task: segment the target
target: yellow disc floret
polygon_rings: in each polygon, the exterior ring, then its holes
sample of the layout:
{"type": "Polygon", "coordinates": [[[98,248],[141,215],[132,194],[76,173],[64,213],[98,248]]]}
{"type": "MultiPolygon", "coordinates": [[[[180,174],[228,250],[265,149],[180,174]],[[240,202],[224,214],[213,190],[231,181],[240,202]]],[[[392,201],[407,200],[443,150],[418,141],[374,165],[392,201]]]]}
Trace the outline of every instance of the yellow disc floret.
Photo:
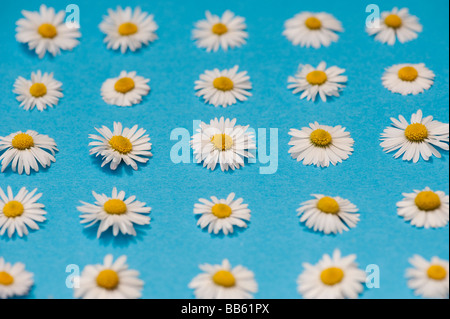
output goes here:
{"type": "Polygon", "coordinates": [[[310,135],[310,140],[315,146],[320,147],[326,147],[332,143],[332,138],[330,133],[325,130],[321,129],[315,129],[310,135]]]}
{"type": "Polygon", "coordinates": [[[232,80],[227,77],[223,76],[220,77],[216,78],[215,78],[213,82],[213,86],[217,89],[223,91],[229,91],[233,89],[234,88],[234,84],[232,80]]]}
{"type": "Polygon", "coordinates": [[[331,267],[322,271],[320,275],[320,278],[323,283],[330,286],[340,283],[344,277],[344,273],[341,268],[335,267],[331,267]]]}
{"type": "Polygon", "coordinates": [[[409,141],[414,142],[423,142],[428,136],[428,130],[426,126],[420,123],[414,123],[407,126],[404,132],[405,136],[409,141]]]}
{"type": "Polygon", "coordinates": [[[42,83],[35,83],[30,87],[29,91],[32,96],[36,98],[42,97],[43,96],[47,94],[47,90],[46,86],[42,83]]]}
{"type": "Polygon", "coordinates": [[[226,25],[222,23],[218,23],[214,24],[211,30],[214,34],[218,35],[222,35],[228,32],[228,29],[226,25]]]}
{"type": "Polygon", "coordinates": [[[19,133],[13,138],[11,143],[13,147],[19,150],[23,150],[28,149],[34,146],[34,141],[32,137],[28,134],[24,133],[19,133]]]}
{"type": "Polygon", "coordinates": [[[431,191],[420,191],[422,192],[418,193],[415,199],[415,203],[418,208],[423,211],[432,211],[440,207],[441,205],[441,201],[439,196],[435,193],[431,191]]]}
{"type": "Polygon", "coordinates": [[[447,270],[443,267],[439,265],[432,265],[428,268],[427,273],[428,277],[434,280],[442,280],[446,278],[447,276],[447,270]]]}
{"type": "Polygon", "coordinates": [[[127,211],[127,207],[123,200],[117,199],[110,199],[104,203],[103,207],[106,213],[113,215],[121,215],[126,213],[127,211]]]}
{"type": "Polygon", "coordinates": [[[217,204],[215,204],[212,208],[212,214],[218,218],[220,218],[220,219],[229,217],[232,213],[231,207],[225,204],[219,203],[217,204]]]}
{"type": "Polygon", "coordinates": [[[100,287],[108,290],[112,290],[116,289],[119,284],[119,277],[116,271],[110,269],[107,269],[100,271],[96,279],[97,285],[100,287]]]}
{"type": "Polygon", "coordinates": [[[127,154],[131,152],[132,150],[132,144],[130,140],[126,137],[119,135],[117,135],[112,137],[109,141],[109,145],[116,151],[122,154],[127,154]]]}
{"type": "Polygon", "coordinates": [[[211,142],[215,148],[219,150],[224,151],[231,149],[233,145],[233,140],[229,135],[225,134],[216,134],[211,138],[211,142]]]}
{"type": "Polygon", "coordinates": [[[320,85],[324,84],[327,80],[328,79],[326,73],[322,71],[318,70],[315,70],[307,74],[306,79],[311,85],[320,85]]]}
{"type": "Polygon", "coordinates": [[[322,23],[321,22],[318,18],[314,17],[310,17],[305,20],[305,25],[308,29],[313,30],[317,30],[321,28],[322,27],[322,23]]]}
{"type": "Polygon", "coordinates": [[[328,214],[337,214],[340,210],[339,204],[337,202],[334,198],[327,196],[320,198],[317,204],[317,208],[321,211],[328,214]]]}
{"type": "Polygon", "coordinates": [[[18,201],[14,200],[12,200],[5,204],[3,208],[3,214],[8,218],[13,218],[18,217],[22,215],[24,211],[24,207],[22,203],[18,201]]]}
{"type": "Polygon", "coordinates": [[[114,88],[117,92],[125,94],[126,93],[134,89],[135,88],[135,84],[134,80],[128,77],[124,77],[120,79],[115,83],[114,88]]]}
{"type": "Polygon", "coordinates": [[[4,271],[0,271],[0,286],[8,286],[14,283],[14,278],[8,273],[4,271]]]}
{"type": "Polygon", "coordinates": [[[118,29],[119,34],[123,36],[128,36],[137,33],[138,29],[138,28],[135,23],[127,22],[121,24],[118,29]]]}
{"type": "Polygon", "coordinates": [[[38,27],[38,32],[43,38],[47,38],[51,39],[55,37],[57,34],[57,30],[55,26],[46,22],[38,27]]]}
{"type": "Polygon", "coordinates": [[[413,67],[409,66],[406,66],[399,69],[398,74],[400,80],[410,82],[415,81],[418,76],[419,75],[417,70],[413,67]]]}
{"type": "Polygon", "coordinates": [[[402,20],[398,15],[394,14],[390,14],[385,18],[384,22],[387,26],[392,28],[396,29],[402,26],[402,20]]]}
{"type": "Polygon", "coordinates": [[[220,270],[214,274],[212,278],[213,282],[218,285],[228,288],[235,286],[236,280],[234,276],[230,271],[224,270],[220,270]]]}

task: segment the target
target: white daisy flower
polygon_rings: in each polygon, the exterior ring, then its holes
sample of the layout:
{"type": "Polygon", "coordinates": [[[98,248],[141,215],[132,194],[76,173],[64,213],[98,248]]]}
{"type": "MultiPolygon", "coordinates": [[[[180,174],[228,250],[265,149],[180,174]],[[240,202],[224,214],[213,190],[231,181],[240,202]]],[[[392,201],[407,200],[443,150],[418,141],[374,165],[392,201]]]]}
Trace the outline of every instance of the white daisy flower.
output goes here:
{"type": "Polygon", "coordinates": [[[101,94],[103,99],[107,104],[121,106],[131,106],[135,104],[139,104],[142,100],[142,97],[147,95],[150,90],[150,86],[147,84],[150,80],[141,76],[137,76],[135,71],[131,72],[121,71],[119,77],[107,79],[102,85],[101,90],[101,94]]]}
{"type": "Polygon", "coordinates": [[[253,133],[247,132],[248,126],[235,125],[236,119],[231,120],[221,117],[220,120],[216,118],[210,121],[210,124],[200,122],[200,128],[196,130],[198,132],[192,136],[191,144],[198,164],[203,162],[203,167],[214,170],[218,162],[222,171],[226,171],[230,168],[234,170],[244,166],[244,158],[254,158],[254,155],[248,151],[256,149],[253,133]]]}
{"type": "Polygon", "coordinates": [[[83,270],[79,282],[79,287],[74,286],[74,297],[85,299],[136,299],[140,298],[144,283],[139,277],[139,271],[128,269],[126,262],[127,257],[124,255],[120,257],[114,262],[113,255],[109,254],[105,256],[103,264],[87,265],[83,270]]]}
{"type": "Polygon", "coordinates": [[[12,170],[21,174],[24,170],[29,176],[31,167],[35,172],[39,171],[39,164],[44,168],[51,166],[51,162],[55,162],[55,152],[58,151],[55,141],[47,135],[42,135],[35,131],[31,130],[28,130],[24,133],[19,131],[4,137],[0,136],[0,152],[4,151],[0,158],[2,165],[1,173],[9,166],[10,162],[12,170]]]}
{"type": "Polygon", "coordinates": [[[434,120],[432,116],[423,117],[422,111],[418,109],[417,113],[412,114],[410,123],[400,114],[399,119],[391,118],[394,127],[389,127],[385,129],[381,135],[381,146],[386,153],[397,151],[393,156],[397,158],[403,155],[402,160],[417,162],[421,156],[426,161],[433,155],[440,159],[441,155],[435,146],[447,151],[449,150],[449,124],[442,123],[438,121],[434,120]]]}
{"type": "Polygon", "coordinates": [[[429,261],[418,255],[414,255],[409,261],[414,268],[408,268],[406,271],[406,276],[408,279],[408,284],[409,288],[413,289],[415,294],[427,298],[449,299],[449,264],[448,260],[443,260],[435,256],[429,261]]]}
{"type": "Polygon", "coordinates": [[[134,10],[129,7],[127,7],[123,10],[119,5],[116,10],[108,9],[108,15],[103,17],[103,20],[100,25],[100,29],[106,36],[104,40],[108,49],[118,50],[120,46],[121,53],[125,53],[128,49],[133,52],[141,47],[154,41],[158,38],[155,32],[158,28],[158,27],[153,18],[153,15],[141,11],[140,7],[136,7],[134,10]]]}
{"type": "Polygon", "coordinates": [[[195,203],[194,214],[201,215],[197,223],[202,228],[208,227],[208,232],[211,233],[218,234],[221,230],[226,236],[229,233],[233,233],[234,226],[244,228],[248,227],[246,221],[249,221],[251,216],[248,208],[248,204],[242,204],[243,199],[239,198],[234,201],[235,193],[230,193],[226,199],[218,199],[214,196],[211,197],[211,201],[202,198],[198,200],[203,204],[195,203]]]}
{"type": "Polygon", "coordinates": [[[114,122],[114,128],[112,132],[105,125],[100,128],[95,128],[102,136],[91,134],[88,137],[96,141],[90,142],[88,146],[95,146],[90,149],[90,155],[102,156],[103,158],[102,167],[109,163],[110,163],[110,169],[115,170],[123,160],[126,165],[130,165],[136,171],[138,167],[136,162],[145,163],[148,161],[148,157],[152,157],[151,149],[152,143],[149,143],[150,139],[147,134],[144,133],[147,131],[141,128],[138,131],[138,125],[135,125],[131,128],[122,128],[122,124],[119,122],[114,122]]]}
{"type": "Polygon", "coordinates": [[[25,265],[19,262],[14,264],[6,263],[2,256],[0,259],[0,299],[4,299],[17,296],[23,296],[27,295],[34,283],[33,278],[33,274],[25,270],[25,265]]]}
{"type": "Polygon", "coordinates": [[[399,9],[395,6],[391,12],[385,11],[381,13],[381,18],[376,18],[372,26],[366,28],[367,33],[371,36],[375,34],[375,40],[390,45],[394,45],[397,39],[401,44],[415,39],[419,36],[416,34],[422,31],[422,26],[419,22],[417,17],[409,14],[409,10],[406,8],[399,9]]]}
{"type": "Polygon", "coordinates": [[[112,191],[112,196],[110,197],[104,194],[98,194],[93,191],[92,193],[96,201],[93,205],[82,201],[80,202],[84,205],[76,208],[83,213],[80,217],[82,219],[81,223],[84,224],[90,223],[86,227],[92,226],[99,222],[97,238],[110,227],[112,227],[113,235],[117,236],[120,232],[125,235],[129,235],[136,236],[136,232],[134,228],[134,224],[141,225],[146,225],[150,224],[150,217],[143,214],[149,214],[151,209],[150,207],[145,207],[146,203],[135,200],[137,196],[130,196],[125,201],[125,192],[120,190],[119,194],[115,186],[112,191]]]}
{"type": "Polygon", "coordinates": [[[416,190],[412,193],[403,193],[404,199],[397,203],[397,211],[398,215],[403,217],[406,221],[410,221],[412,225],[417,226],[415,227],[436,228],[443,227],[447,225],[449,221],[449,196],[442,191],[432,191],[428,186],[423,191],[416,190]]]}
{"type": "Polygon", "coordinates": [[[301,223],[305,222],[305,224],[308,228],[328,234],[332,233],[334,234],[341,233],[355,227],[359,221],[360,214],[357,214],[358,208],[348,200],[340,197],[332,197],[319,194],[312,194],[315,199],[310,200],[303,202],[297,210],[301,223]]]}
{"type": "Polygon", "coordinates": [[[54,8],[48,8],[41,4],[39,12],[34,12],[23,10],[22,13],[25,18],[17,20],[16,37],[17,41],[21,43],[27,43],[30,50],[35,50],[36,54],[41,58],[48,52],[55,56],[60,54],[60,50],[71,50],[80,43],[77,39],[81,37],[81,34],[78,30],[80,26],[70,27],[64,22],[66,12],[63,9],[56,14],[54,8]]]}
{"type": "Polygon", "coordinates": [[[240,265],[232,268],[228,260],[224,259],[221,265],[202,264],[198,267],[204,272],[191,279],[193,280],[189,283],[189,288],[194,289],[194,294],[197,299],[252,299],[253,295],[251,294],[258,292],[258,286],[256,281],[255,281],[253,272],[240,265]]]}
{"type": "Polygon", "coordinates": [[[253,88],[249,80],[250,79],[246,71],[238,72],[238,67],[237,65],[230,69],[226,69],[221,71],[217,69],[211,70],[207,70],[201,75],[199,80],[195,81],[195,90],[197,90],[196,96],[199,96],[203,97],[205,101],[217,107],[218,106],[226,107],[237,103],[237,100],[242,101],[247,100],[247,96],[253,95],[247,91],[253,88]]]}
{"type": "Polygon", "coordinates": [[[300,95],[300,99],[307,98],[308,101],[315,101],[317,94],[318,94],[323,102],[326,102],[328,96],[332,96],[339,97],[339,92],[344,88],[348,78],[342,74],[346,70],[333,66],[326,69],[326,63],[322,61],[316,68],[310,65],[299,65],[298,71],[295,77],[291,76],[288,77],[288,89],[293,89],[293,94],[304,92],[300,95]]]}
{"type": "Polygon", "coordinates": [[[433,85],[435,74],[425,66],[424,62],[419,64],[399,64],[388,67],[382,77],[383,86],[393,93],[399,93],[403,95],[411,94],[416,95],[429,89],[433,85]]]}
{"type": "Polygon", "coordinates": [[[36,73],[32,72],[30,81],[20,76],[15,80],[13,93],[19,95],[15,98],[20,102],[21,102],[20,107],[22,107],[26,110],[31,110],[35,107],[40,111],[44,110],[48,107],[52,107],[58,104],[60,98],[64,96],[61,90],[62,83],[53,78],[53,73],[46,73],[42,74],[40,70],[36,73]]]}
{"type": "Polygon", "coordinates": [[[287,20],[284,25],[286,27],[282,34],[294,45],[299,45],[302,47],[308,47],[319,48],[322,46],[328,47],[333,42],[337,42],[339,37],[337,32],[343,32],[342,24],[333,15],[323,12],[316,13],[310,12],[300,12],[292,18],[287,20]]]}
{"type": "Polygon", "coordinates": [[[351,137],[349,132],[345,131],[345,127],[339,125],[334,127],[322,125],[316,122],[308,124],[311,127],[304,127],[300,130],[295,129],[291,129],[288,134],[292,136],[288,144],[293,146],[289,150],[290,156],[298,161],[303,161],[303,165],[314,165],[322,167],[328,167],[331,162],[332,166],[347,159],[352,154],[354,141],[351,137]]]}
{"type": "Polygon", "coordinates": [[[246,29],[245,18],[236,15],[228,10],[223,13],[222,17],[212,14],[208,11],[205,12],[206,20],[200,20],[195,24],[195,28],[192,33],[192,36],[199,48],[205,48],[209,52],[214,51],[214,52],[218,51],[219,47],[225,51],[229,48],[239,47],[246,43],[248,36],[246,29]]]}
{"type": "Polygon", "coordinates": [[[341,299],[348,298],[355,299],[363,292],[364,288],[363,284],[366,279],[366,274],[364,270],[359,269],[356,261],[356,255],[354,254],[342,257],[340,252],[337,248],[331,257],[325,253],[322,258],[317,264],[313,265],[307,263],[303,263],[304,271],[299,276],[297,280],[298,288],[298,292],[306,299],[341,299]]]}

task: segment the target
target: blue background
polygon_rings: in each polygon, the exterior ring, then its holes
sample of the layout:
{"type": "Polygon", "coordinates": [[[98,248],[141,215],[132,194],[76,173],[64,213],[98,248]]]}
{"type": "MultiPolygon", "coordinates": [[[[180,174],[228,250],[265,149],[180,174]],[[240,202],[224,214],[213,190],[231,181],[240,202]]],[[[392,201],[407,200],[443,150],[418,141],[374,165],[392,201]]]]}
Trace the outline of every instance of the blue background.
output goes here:
{"type": "Polygon", "coordinates": [[[381,288],[364,290],[361,298],[414,298],[403,277],[409,258],[416,253],[428,258],[436,255],[447,260],[449,253],[449,226],[437,230],[417,229],[397,216],[395,203],[402,199],[402,193],[427,187],[448,192],[449,152],[442,152],[444,158],[411,164],[384,153],[379,145],[379,135],[390,123],[389,117],[401,114],[408,118],[419,109],[443,122],[447,122],[449,98],[448,1],[378,1],[381,11],[389,10],[395,5],[409,7],[411,13],[419,17],[424,29],[415,41],[390,47],[375,41],[365,33],[366,5],[374,1],[290,1],[230,0],[225,2],[197,1],[152,1],[80,0],[76,1],[47,1],[47,5],[62,11],[70,3],[78,4],[81,11],[81,45],[54,58],[47,55],[42,61],[25,46],[15,41],[15,22],[20,18],[22,9],[38,11],[40,1],[8,1],[2,4],[0,36],[0,93],[1,137],[20,130],[32,129],[55,138],[60,150],[53,165],[29,176],[16,174],[9,169],[0,175],[0,186],[4,189],[11,184],[15,193],[24,185],[30,190],[36,187],[44,194],[40,201],[46,206],[48,220],[25,238],[0,238],[0,255],[10,262],[24,262],[29,270],[35,274],[35,284],[29,298],[72,298],[73,291],[65,286],[67,264],[85,265],[101,263],[105,254],[127,255],[130,267],[139,270],[145,283],[143,298],[192,298],[193,294],[186,284],[199,272],[198,263],[218,263],[227,257],[233,265],[242,264],[254,271],[259,287],[258,298],[299,298],[296,288],[296,277],[303,271],[302,262],[316,263],[323,254],[340,248],[344,254],[357,253],[359,265],[378,264],[381,270],[381,288]],[[175,141],[169,140],[173,128],[184,127],[192,133],[193,119],[206,121],[221,116],[239,119],[237,123],[255,128],[278,128],[279,148],[278,171],[272,175],[258,174],[262,164],[254,163],[234,172],[210,171],[197,164],[173,164],[169,152],[175,141]],[[85,230],[79,222],[78,201],[94,202],[91,191],[109,194],[114,185],[152,206],[151,226],[139,228],[138,237],[113,237],[110,232],[97,240],[95,227],[85,230]],[[153,157],[137,171],[122,166],[115,172],[100,168],[100,162],[89,155],[88,135],[101,125],[112,127],[113,121],[120,121],[127,126],[138,124],[148,130],[153,144],[153,157]],[[355,153],[343,164],[325,169],[301,165],[288,155],[289,128],[302,128],[312,121],[347,127],[355,141],[355,153]],[[140,4],[143,10],[154,14],[159,28],[157,41],[135,53],[122,54],[107,49],[98,26],[107,9],[119,4],[134,6],[140,4]],[[325,236],[311,231],[299,223],[296,211],[300,203],[310,198],[310,193],[322,193],[347,198],[360,208],[361,220],[355,229],[336,236],[325,236]],[[252,212],[252,220],[248,228],[228,237],[210,235],[196,226],[193,207],[199,198],[226,197],[231,191],[244,198],[252,212]],[[248,101],[223,109],[207,105],[194,94],[194,82],[205,69],[232,67],[236,64],[248,71],[254,88],[248,101]],[[249,35],[248,43],[240,48],[225,52],[209,53],[196,47],[191,38],[193,24],[204,17],[205,9],[220,15],[226,8],[246,18],[249,35]],[[295,74],[299,63],[316,65],[322,60],[346,69],[349,81],[341,97],[326,103],[301,100],[287,89],[287,76],[295,74]],[[302,10],[327,11],[341,21],[345,29],[338,42],[319,50],[294,47],[282,34],[284,21],[302,10]],[[42,112],[21,110],[12,91],[17,76],[29,77],[31,72],[40,70],[53,73],[63,84],[64,96],[57,107],[42,112]],[[382,86],[380,78],[385,67],[404,62],[424,63],[437,74],[434,85],[423,94],[406,97],[391,93],[382,86]],[[150,79],[151,92],[140,104],[130,108],[122,108],[105,104],[99,93],[104,79],[117,76],[121,70],[135,71],[150,79]]]}

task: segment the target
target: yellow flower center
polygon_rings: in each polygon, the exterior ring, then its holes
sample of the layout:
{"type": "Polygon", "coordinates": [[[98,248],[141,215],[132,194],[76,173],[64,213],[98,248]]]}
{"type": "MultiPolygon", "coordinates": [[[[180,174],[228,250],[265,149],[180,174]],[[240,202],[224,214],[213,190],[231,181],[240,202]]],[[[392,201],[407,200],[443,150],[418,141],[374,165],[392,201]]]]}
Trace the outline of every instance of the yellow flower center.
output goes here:
{"type": "Polygon", "coordinates": [[[222,23],[216,23],[212,28],[212,32],[217,35],[219,35],[219,36],[228,32],[228,29],[226,25],[222,23]]]}
{"type": "Polygon", "coordinates": [[[306,79],[311,85],[320,85],[324,84],[327,80],[327,76],[325,72],[319,70],[315,70],[307,74],[306,79]]]}
{"type": "Polygon", "coordinates": [[[102,288],[109,290],[113,290],[116,289],[119,284],[119,278],[118,273],[113,270],[109,269],[105,269],[106,270],[101,270],[96,279],[97,285],[102,288]]]}
{"type": "Polygon", "coordinates": [[[315,146],[320,147],[326,147],[332,143],[332,138],[330,133],[322,129],[315,129],[310,135],[310,140],[315,146]]]}
{"type": "Polygon", "coordinates": [[[115,83],[114,88],[116,91],[124,94],[134,89],[135,88],[135,84],[134,80],[128,77],[124,77],[120,79],[115,83]]]}
{"type": "Polygon", "coordinates": [[[402,67],[398,72],[398,77],[403,81],[411,82],[415,80],[418,76],[418,72],[414,67],[408,66],[404,66],[406,67],[402,67]]]}
{"type": "Polygon", "coordinates": [[[230,207],[228,205],[219,203],[220,204],[215,204],[212,208],[212,214],[218,218],[225,218],[229,217],[232,213],[232,211],[230,207]]]}
{"type": "Polygon", "coordinates": [[[42,83],[35,83],[30,87],[29,91],[32,96],[38,98],[43,96],[46,95],[47,91],[47,90],[46,86],[42,83]]]}
{"type": "Polygon", "coordinates": [[[428,277],[435,280],[442,280],[446,278],[447,274],[447,272],[445,268],[439,265],[432,265],[428,268],[427,273],[428,277]]]}
{"type": "Polygon", "coordinates": [[[440,207],[441,205],[441,201],[439,196],[435,193],[431,191],[423,191],[419,193],[418,193],[415,199],[415,203],[418,208],[423,211],[432,211],[440,207]]]}
{"type": "Polygon", "coordinates": [[[213,85],[214,87],[219,90],[224,91],[229,91],[233,89],[234,88],[234,84],[232,80],[227,77],[222,76],[215,79],[214,78],[213,85]]]}
{"type": "Polygon", "coordinates": [[[38,33],[44,38],[54,38],[57,34],[57,30],[55,26],[51,24],[47,23],[43,23],[45,24],[40,25],[38,29],[38,33]]]}
{"type": "Polygon", "coordinates": [[[425,125],[424,125],[420,123],[414,123],[407,126],[404,133],[406,138],[410,141],[413,142],[423,142],[428,136],[428,131],[425,125]]]}
{"type": "Polygon", "coordinates": [[[130,22],[126,22],[121,24],[118,29],[119,34],[123,36],[128,36],[134,34],[138,31],[138,26],[137,28],[136,24],[130,22]]]}
{"type": "Polygon", "coordinates": [[[13,147],[17,149],[22,150],[28,149],[34,146],[34,142],[33,138],[29,135],[25,133],[18,133],[12,140],[12,147],[13,147]]]}
{"type": "Polygon", "coordinates": [[[132,151],[132,145],[131,141],[127,138],[120,135],[117,135],[112,137],[109,141],[110,146],[115,150],[120,153],[123,154],[127,154],[132,151]]]}
{"type": "Polygon", "coordinates": [[[211,141],[214,147],[219,150],[224,151],[229,150],[233,145],[233,140],[229,135],[225,134],[215,134],[211,139],[211,141]]]}
{"type": "Polygon", "coordinates": [[[317,203],[317,208],[321,211],[328,214],[337,214],[340,210],[339,204],[338,204],[336,200],[330,197],[326,196],[320,199],[317,203]]]}
{"type": "Polygon", "coordinates": [[[5,204],[3,208],[3,214],[8,218],[14,218],[22,215],[24,211],[24,207],[22,203],[18,201],[12,200],[5,204]]]}
{"type": "Polygon", "coordinates": [[[224,270],[220,270],[213,275],[212,279],[215,284],[228,288],[235,286],[236,281],[234,276],[231,272],[224,270]]]}
{"type": "Polygon", "coordinates": [[[385,18],[384,23],[389,27],[396,29],[402,26],[402,20],[398,15],[394,14],[390,14],[385,18]]]}
{"type": "Polygon", "coordinates": [[[344,272],[339,268],[335,267],[331,267],[322,271],[320,277],[321,281],[325,284],[331,286],[340,283],[344,277],[344,272]]]}
{"type": "Polygon", "coordinates": [[[8,286],[14,283],[14,278],[8,273],[4,271],[0,271],[0,287],[1,285],[5,286],[8,286]]]}
{"type": "Polygon", "coordinates": [[[104,203],[103,207],[106,213],[113,215],[121,215],[126,213],[127,211],[127,207],[123,200],[117,199],[110,199],[104,203]]]}
{"type": "Polygon", "coordinates": [[[322,27],[322,23],[321,22],[318,18],[314,17],[310,17],[306,19],[305,22],[306,27],[311,30],[317,30],[321,28],[322,27]]]}

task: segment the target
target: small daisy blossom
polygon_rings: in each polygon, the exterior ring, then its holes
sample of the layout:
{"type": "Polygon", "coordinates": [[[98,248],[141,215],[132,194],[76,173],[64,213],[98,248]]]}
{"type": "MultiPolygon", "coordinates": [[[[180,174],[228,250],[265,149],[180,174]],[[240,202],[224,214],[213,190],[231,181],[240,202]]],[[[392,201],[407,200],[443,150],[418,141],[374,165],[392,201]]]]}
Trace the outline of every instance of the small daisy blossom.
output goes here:
{"type": "Polygon", "coordinates": [[[293,89],[293,95],[302,92],[299,99],[307,98],[308,101],[312,100],[314,102],[318,93],[323,102],[327,102],[327,96],[332,96],[339,97],[340,91],[344,88],[347,81],[347,76],[341,75],[346,71],[336,66],[332,66],[326,69],[326,63],[322,61],[316,68],[310,65],[299,65],[297,75],[288,77],[288,89],[293,89]]]}
{"type": "Polygon", "coordinates": [[[402,115],[399,115],[399,120],[391,118],[394,127],[389,127],[385,129],[381,135],[381,141],[380,145],[386,153],[397,151],[394,155],[394,159],[403,155],[402,160],[417,162],[421,156],[427,162],[432,155],[440,159],[441,155],[435,147],[448,151],[449,149],[449,124],[433,120],[432,116],[423,117],[422,111],[418,109],[417,113],[413,113],[409,124],[402,115]]]}
{"type": "Polygon", "coordinates": [[[371,36],[375,35],[375,40],[390,45],[394,45],[397,39],[401,44],[415,39],[419,36],[416,34],[422,31],[422,26],[419,22],[417,17],[409,14],[409,10],[406,8],[399,9],[395,7],[390,11],[385,11],[381,13],[381,18],[376,18],[371,25],[366,28],[367,33],[371,36]]]}
{"type": "Polygon", "coordinates": [[[113,256],[109,254],[105,256],[103,264],[87,265],[83,270],[79,280],[79,286],[74,285],[74,297],[84,299],[137,299],[141,297],[144,283],[139,277],[139,271],[129,269],[126,263],[127,257],[124,255],[113,261],[113,256]]]}
{"type": "Polygon", "coordinates": [[[406,276],[408,279],[408,287],[414,290],[415,295],[427,298],[449,299],[449,264],[448,260],[443,260],[435,256],[429,261],[418,255],[414,255],[409,261],[414,268],[408,268],[406,272],[406,276]]]}
{"type": "Polygon", "coordinates": [[[199,267],[203,272],[192,279],[192,280],[189,284],[189,288],[194,289],[194,294],[197,299],[252,299],[254,293],[258,292],[258,286],[256,281],[255,281],[253,272],[240,265],[232,268],[228,260],[224,259],[221,264],[217,265],[205,264],[200,265],[199,267]]]}
{"type": "Polygon", "coordinates": [[[35,131],[31,130],[28,130],[24,133],[19,131],[4,137],[0,136],[0,152],[4,151],[0,158],[2,164],[1,173],[11,164],[12,171],[22,174],[24,170],[28,176],[30,174],[31,168],[35,171],[39,171],[39,164],[44,168],[51,165],[51,162],[55,162],[55,152],[58,151],[55,141],[47,135],[42,135],[35,131]]]}
{"type": "Polygon", "coordinates": [[[425,66],[424,62],[419,64],[399,64],[388,67],[382,77],[383,86],[393,93],[398,93],[404,95],[410,94],[415,95],[422,93],[433,85],[435,74],[425,66]]]}
{"type": "Polygon", "coordinates": [[[230,168],[234,170],[244,166],[244,158],[254,158],[254,155],[248,151],[256,149],[253,133],[247,132],[248,126],[235,125],[236,119],[231,120],[221,117],[220,120],[216,118],[210,121],[210,124],[200,122],[200,128],[196,130],[198,132],[192,136],[191,145],[193,149],[197,163],[203,162],[203,167],[214,170],[218,162],[222,171],[226,171],[230,168]]]}
{"type": "Polygon", "coordinates": [[[316,122],[309,124],[309,127],[304,127],[300,130],[292,128],[288,134],[292,136],[288,144],[293,146],[289,150],[290,156],[298,161],[303,161],[303,165],[315,165],[319,167],[327,167],[331,164],[336,165],[347,159],[352,154],[354,141],[344,127],[339,125],[334,127],[322,125],[316,122]]]}
{"type": "Polygon", "coordinates": [[[237,65],[230,69],[226,69],[221,71],[217,69],[211,70],[206,70],[204,74],[200,75],[200,79],[195,82],[195,87],[194,89],[198,91],[196,95],[204,98],[205,101],[217,107],[218,106],[226,107],[237,103],[238,100],[243,101],[247,100],[247,96],[253,95],[248,90],[252,89],[252,86],[246,71],[238,72],[238,67],[237,65]]]}
{"type": "Polygon", "coordinates": [[[207,52],[216,52],[221,47],[225,52],[229,48],[239,47],[246,43],[246,39],[248,38],[248,33],[244,30],[246,29],[245,18],[236,15],[228,10],[223,13],[222,17],[212,14],[208,11],[205,12],[206,20],[200,20],[195,24],[195,28],[192,33],[192,36],[199,48],[205,48],[207,52]]]}
{"type": "Polygon", "coordinates": [[[100,135],[89,134],[89,138],[95,140],[95,141],[89,143],[89,146],[93,146],[90,150],[90,155],[102,156],[103,158],[102,167],[109,163],[110,163],[110,169],[115,170],[123,160],[126,165],[130,165],[135,170],[139,169],[136,162],[145,163],[148,161],[148,157],[152,157],[151,149],[152,143],[149,143],[150,139],[145,129],[140,128],[138,131],[138,125],[135,125],[131,128],[122,128],[122,124],[119,122],[114,122],[114,127],[112,132],[108,127],[95,128],[100,135]]]}
{"type": "Polygon", "coordinates": [[[33,274],[25,270],[25,265],[19,262],[14,264],[9,263],[4,261],[3,257],[0,257],[0,299],[5,299],[18,296],[23,296],[27,295],[34,283],[33,278],[33,274]]]}
{"type": "Polygon", "coordinates": [[[64,20],[66,13],[63,9],[56,14],[54,8],[48,8],[41,4],[39,12],[34,12],[23,10],[22,13],[24,17],[16,22],[17,26],[16,31],[16,38],[19,43],[27,43],[30,50],[35,50],[36,54],[41,58],[48,52],[54,56],[59,55],[61,50],[71,50],[80,43],[77,39],[81,37],[81,33],[78,31],[79,26],[75,24],[68,25],[64,20]]]}
{"type": "Polygon", "coordinates": [[[116,10],[108,9],[108,15],[104,16],[99,28],[106,36],[104,40],[108,49],[118,50],[120,47],[121,53],[125,53],[128,49],[133,52],[145,45],[147,45],[158,38],[155,32],[158,28],[158,27],[153,18],[153,15],[141,11],[140,6],[134,9],[127,7],[123,10],[119,5],[116,10]]]}
{"type": "Polygon", "coordinates": [[[283,35],[296,46],[319,48],[322,46],[328,47],[333,42],[337,42],[339,37],[337,32],[343,32],[342,24],[333,15],[323,12],[316,13],[310,12],[300,12],[292,18],[287,20],[284,25],[285,29],[283,35]]]}
{"type": "Polygon", "coordinates": [[[342,299],[346,298],[355,299],[363,292],[364,288],[363,284],[366,279],[366,272],[358,268],[356,261],[356,256],[354,254],[342,257],[340,252],[337,248],[331,256],[324,254],[322,258],[317,264],[313,265],[307,263],[303,263],[304,271],[299,276],[297,280],[298,288],[298,292],[306,299],[342,299]]]}
{"type": "Polygon", "coordinates": [[[107,104],[121,106],[131,106],[135,104],[139,104],[142,100],[142,98],[148,94],[150,90],[150,86],[147,84],[150,80],[141,76],[137,76],[135,71],[131,72],[121,71],[119,77],[107,79],[102,85],[101,90],[101,94],[103,99],[107,104]]]}

